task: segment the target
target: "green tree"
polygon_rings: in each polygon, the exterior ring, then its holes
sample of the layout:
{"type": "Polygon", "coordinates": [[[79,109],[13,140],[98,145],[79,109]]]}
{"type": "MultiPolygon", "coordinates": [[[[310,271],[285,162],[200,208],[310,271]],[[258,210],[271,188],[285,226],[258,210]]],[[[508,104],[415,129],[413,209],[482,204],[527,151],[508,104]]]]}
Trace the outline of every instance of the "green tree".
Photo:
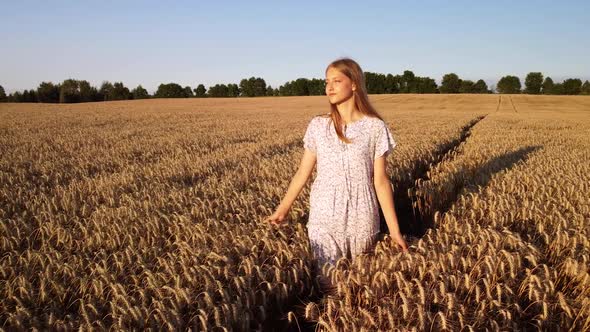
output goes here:
{"type": "Polygon", "coordinates": [[[7,97],[4,89],[0,84],[0,102],[5,102],[7,101],[7,97]]]}
{"type": "Polygon", "coordinates": [[[480,79],[473,85],[473,93],[489,93],[487,85],[484,80],[480,79]]]}
{"type": "Polygon", "coordinates": [[[312,79],[307,81],[307,90],[309,95],[324,95],[325,93],[325,80],[323,79],[318,79],[314,78],[312,79]]]}
{"type": "Polygon", "coordinates": [[[228,89],[228,97],[239,97],[240,95],[240,90],[238,85],[232,83],[227,85],[228,89]]]}
{"type": "Polygon", "coordinates": [[[556,95],[564,95],[565,93],[565,89],[563,83],[555,83],[551,91],[551,94],[556,95]]]}
{"type": "Polygon", "coordinates": [[[294,81],[292,86],[293,94],[293,95],[300,96],[305,96],[309,95],[309,80],[306,78],[299,78],[294,81]]]}
{"type": "Polygon", "coordinates": [[[415,74],[410,70],[404,70],[403,74],[400,77],[400,91],[403,93],[415,93],[417,89],[416,78],[415,74]]]}
{"type": "Polygon", "coordinates": [[[368,94],[381,94],[386,93],[387,87],[387,77],[383,74],[369,72],[365,72],[365,81],[368,94]]]}
{"type": "Polygon", "coordinates": [[[30,91],[28,90],[24,90],[22,96],[22,102],[33,103],[37,102],[37,96],[35,90],[31,89],[30,91]]]}
{"type": "Polygon", "coordinates": [[[97,101],[105,101],[112,100],[113,88],[114,90],[113,84],[108,81],[103,81],[97,95],[97,101]]]}
{"type": "Polygon", "coordinates": [[[539,94],[541,93],[541,89],[543,85],[543,74],[540,72],[529,72],[526,77],[525,80],[525,88],[524,92],[528,94],[539,94]]]}
{"type": "Polygon", "coordinates": [[[229,90],[227,85],[223,84],[217,84],[213,86],[211,86],[208,90],[208,95],[211,97],[228,97],[229,95],[229,90]]]}
{"type": "Polygon", "coordinates": [[[194,88],[194,93],[195,97],[200,98],[206,97],[206,89],[204,85],[203,84],[199,84],[195,90],[194,88]]]}
{"type": "Polygon", "coordinates": [[[181,98],[185,97],[185,92],[183,88],[178,84],[174,83],[169,83],[167,84],[160,84],[154,96],[154,97],[159,98],[181,98]]]}
{"type": "Polygon", "coordinates": [[[439,89],[441,93],[459,93],[459,92],[461,85],[461,81],[458,76],[454,73],[449,73],[444,75],[439,89]]]}
{"type": "Polygon", "coordinates": [[[288,82],[279,88],[280,95],[287,96],[306,96],[310,94],[309,88],[311,84],[307,78],[298,78],[298,79],[288,82]]]}
{"type": "Polygon", "coordinates": [[[274,91],[271,85],[268,85],[266,91],[266,96],[273,96],[273,91],[274,91]]]}
{"type": "Polygon", "coordinates": [[[15,92],[8,95],[7,100],[9,102],[22,102],[22,93],[18,91],[15,91],[15,92]]]}
{"type": "Polygon", "coordinates": [[[385,84],[386,88],[385,92],[388,93],[399,93],[400,91],[400,82],[401,80],[399,75],[393,76],[395,75],[389,74],[387,76],[386,74],[385,84]]]}
{"type": "Polygon", "coordinates": [[[37,97],[39,102],[44,103],[59,103],[60,95],[60,86],[56,86],[51,82],[42,82],[37,89],[37,97]]]}
{"type": "Polygon", "coordinates": [[[133,97],[133,99],[145,99],[149,98],[149,94],[146,89],[141,86],[143,85],[138,85],[136,88],[131,91],[131,93],[133,97]]]}
{"type": "Polygon", "coordinates": [[[474,87],[474,82],[470,80],[461,80],[460,84],[459,93],[473,93],[474,87]]]}
{"type": "MultiPolygon", "coordinates": [[[[248,79],[242,79],[239,84],[239,86],[241,93],[242,96],[253,97],[254,95],[254,90],[251,81],[248,79]]],[[[250,79],[254,79],[253,77],[250,79]]]]}
{"type": "Polygon", "coordinates": [[[546,77],[543,83],[542,82],[541,93],[546,95],[551,94],[553,94],[554,87],[554,83],[551,77],[546,77]]]}
{"type": "Polygon", "coordinates": [[[564,94],[569,95],[579,95],[581,91],[582,83],[582,82],[579,78],[574,79],[570,78],[563,81],[563,86],[564,94]]]}
{"type": "Polygon", "coordinates": [[[98,92],[96,88],[91,86],[89,82],[85,80],[81,80],[83,81],[79,81],[80,99],[81,102],[89,102],[96,101],[98,92]]]}
{"type": "Polygon", "coordinates": [[[59,102],[62,103],[75,103],[80,102],[80,90],[78,81],[74,79],[67,79],[62,82],[60,87],[60,91],[59,102]]]}
{"type": "Polygon", "coordinates": [[[260,78],[256,78],[254,82],[254,86],[255,96],[264,96],[266,93],[266,83],[264,79],[260,78]]]}
{"type": "Polygon", "coordinates": [[[30,102],[30,100],[29,91],[25,89],[22,93],[20,102],[30,102]]]}
{"type": "Polygon", "coordinates": [[[503,77],[499,80],[499,81],[497,85],[497,89],[499,93],[504,94],[516,94],[520,93],[521,88],[521,84],[519,78],[515,76],[508,75],[503,77]]]}
{"type": "MultiPolygon", "coordinates": [[[[586,95],[590,95],[590,83],[587,79],[583,84],[581,88],[581,93],[579,94],[586,95]]],[[[1,92],[0,94],[1,96],[1,92]]]]}
{"type": "Polygon", "coordinates": [[[190,86],[185,86],[184,91],[184,95],[186,98],[190,98],[194,97],[193,92],[190,86]]]}
{"type": "Polygon", "coordinates": [[[113,88],[110,95],[110,99],[108,100],[127,100],[131,98],[132,96],[128,88],[124,86],[125,85],[121,82],[116,82],[113,84],[113,88]]]}
{"type": "Polygon", "coordinates": [[[287,82],[284,84],[279,86],[279,95],[282,96],[291,96],[291,90],[290,86],[291,82],[287,82]]]}
{"type": "Polygon", "coordinates": [[[416,77],[416,81],[415,79],[416,85],[416,93],[438,93],[438,87],[434,79],[427,77],[416,77]]]}
{"type": "Polygon", "coordinates": [[[264,96],[266,93],[266,84],[263,78],[259,78],[251,77],[248,79],[242,79],[240,82],[239,87],[242,96],[252,97],[259,96],[264,96]]]}

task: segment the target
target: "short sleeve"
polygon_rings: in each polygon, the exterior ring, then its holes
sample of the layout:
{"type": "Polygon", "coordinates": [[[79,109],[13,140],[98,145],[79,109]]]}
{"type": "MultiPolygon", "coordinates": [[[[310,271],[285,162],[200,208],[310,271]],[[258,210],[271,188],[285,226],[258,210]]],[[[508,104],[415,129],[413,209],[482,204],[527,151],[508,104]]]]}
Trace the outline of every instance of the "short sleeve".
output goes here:
{"type": "Polygon", "coordinates": [[[378,132],[376,135],[374,159],[376,159],[382,156],[386,156],[391,153],[396,146],[397,145],[386,123],[382,122],[378,132]]]}
{"type": "Polygon", "coordinates": [[[315,153],[317,149],[316,144],[315,132],[314,127],[314,119],[312,119],[309,123],[303,138],[304,145],[304,149],[305,148],[315,153]]]}

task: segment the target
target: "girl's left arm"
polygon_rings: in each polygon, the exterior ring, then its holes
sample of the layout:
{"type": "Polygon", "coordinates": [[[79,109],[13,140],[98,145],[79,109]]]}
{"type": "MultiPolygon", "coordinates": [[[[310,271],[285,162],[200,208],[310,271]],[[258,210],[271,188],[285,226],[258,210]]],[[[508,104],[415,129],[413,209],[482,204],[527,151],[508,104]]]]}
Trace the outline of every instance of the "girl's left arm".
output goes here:
{"type": "Polygon", "coordinates": [[[401,234],[397,217],[395,210],[391,184],[386,171],[386,156],[382,156],[374,160],[374,184],[377,196],[392,239],[406,251],[408,247],[401,234]]]}

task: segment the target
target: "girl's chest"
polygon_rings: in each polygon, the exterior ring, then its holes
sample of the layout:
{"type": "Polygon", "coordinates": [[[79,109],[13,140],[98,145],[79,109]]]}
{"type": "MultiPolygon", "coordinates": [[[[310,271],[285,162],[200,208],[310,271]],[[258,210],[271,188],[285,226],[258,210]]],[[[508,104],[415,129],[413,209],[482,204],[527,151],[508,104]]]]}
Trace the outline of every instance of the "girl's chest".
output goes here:
{"type": "Polygon", "coordinates": [[[370,157],[372,149],[373,142],[369,128],[361,126],[346,128],[343,133],[352,143],[346,143],[340,140],[336,133],[335,129],[333,126],[325,128],[319,132],[318,139],[318,158],[323,159],[327,159],[347,157],[352,159],[365,160],[370,157]]]}

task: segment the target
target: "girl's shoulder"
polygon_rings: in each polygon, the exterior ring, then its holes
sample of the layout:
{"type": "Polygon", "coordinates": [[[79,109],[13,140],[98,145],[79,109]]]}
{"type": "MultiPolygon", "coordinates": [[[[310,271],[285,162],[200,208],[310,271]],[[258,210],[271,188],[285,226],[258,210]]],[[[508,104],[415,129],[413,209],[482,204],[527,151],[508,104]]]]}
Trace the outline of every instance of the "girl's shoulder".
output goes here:
{"type": "Polygon", "coordinates": [[[378,117],[374,116],[366,115],[365,124],[366,124],[372,128],[377,127],[381,127],[385,125],[387,125],[386,122],[378,117]]]}
{"type": "Polygon", "coordinates": [[[330,115],[328,114],[317,114],[319,115],[315,115],[311,118],[310,123],[324,121],[328,121],[326,120],[330,119],[330,115]]]}
{"type": "Polygon", "coordinates": [[[383,132],[389,130],[389,126],[387,122],[384,120],[378,117],[368,117],[368,118],[364,123],[369,132],[373,135],[378,135],[383,132]]]}

